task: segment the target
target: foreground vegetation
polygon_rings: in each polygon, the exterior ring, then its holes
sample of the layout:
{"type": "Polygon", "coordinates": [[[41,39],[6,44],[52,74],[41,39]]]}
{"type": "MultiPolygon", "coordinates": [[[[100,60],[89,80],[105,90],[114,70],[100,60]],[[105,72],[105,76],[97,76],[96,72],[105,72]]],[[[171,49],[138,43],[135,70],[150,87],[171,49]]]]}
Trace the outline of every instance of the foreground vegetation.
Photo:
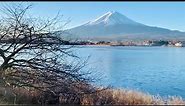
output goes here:
{"type": "Polygon", "coordinates": [[[137,104],[142,105],[162,105],[166,104],[171,105],[185,105],[185,101],[180,97],[172,96],[165,99],[159,96],[155,96],[138,91],[133,90],[121,89],[114,89],[110,88],[110,89],[101,90],[97,92],[91,94],[75,95],[63,95],[61,94],[56,100],[56,97],[52,95],[50,95],[46,93],[42,93],[36,90],[29,90],[21,88],[13,89],[15,90],[7,89],[6,87],[6,92],[2,89],[1,88],[0,97],[0,104],[40,104],[40,102],[45,101],[44,104],[69,104],[88,105],[139,105],[137,104]],[[15,96],[15,94],[16,93],[19,95],[15,96]]]}

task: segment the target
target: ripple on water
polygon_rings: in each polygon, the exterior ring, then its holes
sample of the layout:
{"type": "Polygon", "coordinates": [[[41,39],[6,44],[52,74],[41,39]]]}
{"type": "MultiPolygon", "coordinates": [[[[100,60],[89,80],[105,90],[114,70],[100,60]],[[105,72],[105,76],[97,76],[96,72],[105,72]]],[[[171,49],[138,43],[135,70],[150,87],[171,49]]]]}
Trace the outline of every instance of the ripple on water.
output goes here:
{"type": "Polygon", "coordinates": [[[89,48],[86,48],[78,49],[80,55],[85,56],[89,54],[93,55],[91,59],[94,61],[100,61],[101,59],[101,64],[97,63],[98,64],[92,64],[93,68],[97,66],[97,71],[103,73],[108,76],[107,80],[105,80],[116,87],[120,87],[120,86],[124,88],[126,87],[133,88],[141,88],[141,89],[153,94],[172,95],[179,95],[185,98],[185,86],[180,85],[184,83],[185,79],[185,66],[184,68],[185,62],[185,48],[173,48],[167,47],[169,48],[161,47],[147,47],[149,48],[143,47],[93,47],[89,48]],[[109,71],[102,71],[103,69],[109,71]]]}
{"type": "Polygon", "coordinates": [[[171,88],[176,91],[180,92],[184,92],[185,90],[182,89],[177,87],[172,86],[171,88]]]}

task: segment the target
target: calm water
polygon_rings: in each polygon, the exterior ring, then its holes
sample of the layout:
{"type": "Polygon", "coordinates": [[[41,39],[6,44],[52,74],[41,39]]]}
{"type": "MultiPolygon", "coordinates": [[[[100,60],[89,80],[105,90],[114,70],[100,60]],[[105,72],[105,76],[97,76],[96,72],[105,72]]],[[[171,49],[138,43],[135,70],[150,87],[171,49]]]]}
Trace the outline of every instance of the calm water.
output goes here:
{"type": "Polygon", "coordinates": [[[167,47],[118,47],[100,46],[102,47],[94,46],[86,46],[75,51],[81,58],[85,58],[90,55],[89,65],[85,68],[92,68],[90,69],[102,76],[101,80],[96,83],[98,84],[107,85],[111,85],[115,87],[124,88],[128,88],[135,89],[147,92],[151,94],[158,94],[164,96],[173,95],[177,95],[181,96],[185,99],[185,48],[167,47]]]}

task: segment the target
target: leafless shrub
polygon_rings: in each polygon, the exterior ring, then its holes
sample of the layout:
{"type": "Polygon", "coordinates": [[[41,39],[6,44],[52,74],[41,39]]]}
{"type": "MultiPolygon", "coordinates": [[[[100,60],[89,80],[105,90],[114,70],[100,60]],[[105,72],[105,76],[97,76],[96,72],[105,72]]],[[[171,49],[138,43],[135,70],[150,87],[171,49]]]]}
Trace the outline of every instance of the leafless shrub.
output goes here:
{"type": "MultiPolygon", "coordinates": [[[[29,89],[36,89],[42,91],[45,95],[54,95],[58,98],[59,94],[76,95],[91,92],[92,89],[85,89],[89,86],[88,82],[93,80],[85,76],[90,73],[83,73],[79,71],[85,66],[85,62],[77,62],[74,64],[69,63],[67,59],[68,57],[72,57],[77,59],[78,57],[74,55],[71,50],[75,45],[66,45],[70,41],[65,41],[60,35],[59,31],[61,31],[62,26],[60,19],[60,14],[57,14],[53,19],[42,20],[35,18],[28,17],[27,12],[33,5],[24,6],[21,4],[16,5],[7,5],[3,7],[4,15],[0,22],[0,61],[1,59],[0,66],[0,80],[1,86],[8,86],[14,88],[19,87],[29,89]]],[[[47,98],[43,97],[41,102],[45,103],[47,98]]]]}

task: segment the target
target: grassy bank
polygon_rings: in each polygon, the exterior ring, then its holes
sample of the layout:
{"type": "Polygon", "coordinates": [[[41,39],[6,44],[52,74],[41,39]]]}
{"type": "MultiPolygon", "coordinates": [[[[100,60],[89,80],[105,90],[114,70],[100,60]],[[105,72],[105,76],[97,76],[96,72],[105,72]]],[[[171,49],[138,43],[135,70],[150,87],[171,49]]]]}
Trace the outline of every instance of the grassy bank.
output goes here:
{"type": "Polygon", "coordinates": [[[171,105],[176,104],[181,105],[185,105],[185,101],[180,97],[175,97],[173,96],[166,99],[163,98],[159,96],[155,96],[145,93],[139,91],[122,89],[106,89],[95,93],[89,94],[85,94],[80,96],[78,95],[61,95],[57,101],[49,95],[44,95],[37,91],[28,90],[20,88],[13,91],[15,93],[12,93],[12,90],[8,89],[5,90],[1,89],[0,102],[0,104],[40,104],[38,103],[42,101],[42,99],[46,99],[49,101],[55,101],[59,103],[60,104],[71,104],[90,105],[139,105],[137,104],[144,105],[162,105],[167,104],[171,105]],[[45,97],[46,98],[41,98],[41,97],[45,97]]]}
{"type": "Polygon", "coordinates": [[[156,104],[160,105],[163,104],[185,104],[185,101],[180,97],[174,97],[176,96],[169,97],[166,99],[163,98],[159,96],[155,96],[138,91],[133,90],[117,89],[110,89],[103,91],[96,94],[90,95],[85,96],[82,100],[81,103],[84,105],[101,105],[106,104],[123,105],[132,105],[143,104],[147,105],[156,104]]]}

